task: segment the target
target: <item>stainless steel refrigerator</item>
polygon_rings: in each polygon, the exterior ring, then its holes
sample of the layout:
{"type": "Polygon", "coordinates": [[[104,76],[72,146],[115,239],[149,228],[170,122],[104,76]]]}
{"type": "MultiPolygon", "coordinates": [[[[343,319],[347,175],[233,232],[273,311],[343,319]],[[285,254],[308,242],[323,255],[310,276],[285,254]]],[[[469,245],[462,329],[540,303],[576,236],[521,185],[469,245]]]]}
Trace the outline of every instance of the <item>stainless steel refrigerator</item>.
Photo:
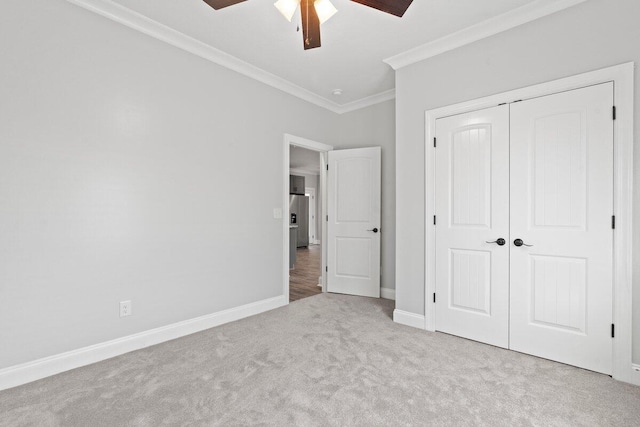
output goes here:
{"type": "Polygon", "coordinates": [[[289,213],[290,225],[297,225],[297,247],[308,247],[309,243],[309,197],[300,195],[290,195],[289,213]]]}

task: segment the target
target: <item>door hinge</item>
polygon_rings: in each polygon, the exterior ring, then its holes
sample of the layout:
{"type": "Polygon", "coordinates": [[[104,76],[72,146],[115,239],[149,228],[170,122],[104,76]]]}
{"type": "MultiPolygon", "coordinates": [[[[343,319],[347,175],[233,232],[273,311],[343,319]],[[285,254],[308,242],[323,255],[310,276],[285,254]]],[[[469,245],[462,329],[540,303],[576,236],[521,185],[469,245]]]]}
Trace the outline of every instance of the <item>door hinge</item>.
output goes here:
{"type": "Polygon", "coordinates": [[[326,220],[328,223],[328,215],[326,215],[326,220]]]}
{"type": "Polygon", "coordinates": [[[326,272],[328,272],[328,266],[326,266],[325,269],[326,272]]]}
{"type": "Polygon", "coordinates": [[[436,293],[433,293],[433,303],[436,303],[436,293]]]}
{"type": "Polygon", "coordinates": [[[612,109],[612,116],[613,120],[616,120],[617,116],[617,111],[616,106],[613,106],[612,109]]]}
{"type": "Polygon", "coordinates": [[[614,216],[616,215],[612,216],[612,220],[611,225],[612,229],[615,229],[616,221],[616,217],[614,216]]]}
{"type": "Polygon", "coordinates": [[[433,218],[433,225],[436,225],[436,215],[434,215],[433,218]]]}
{"type": "Polygon", "coordinates": [[[433,141],[433,147],[435,148],[437,144],[437,140],[434,136],[433,141]]]}
{"type": "Polygon", "coordinates": [[[329,170],[329,166],[327,163],[326,168],[327,172],[329,170]]]}
{"type": "Polygon", "coordinates": [[[611,337],[614,338],[615,338],[615,325],[613,324],[611,324],[611,337]]]}

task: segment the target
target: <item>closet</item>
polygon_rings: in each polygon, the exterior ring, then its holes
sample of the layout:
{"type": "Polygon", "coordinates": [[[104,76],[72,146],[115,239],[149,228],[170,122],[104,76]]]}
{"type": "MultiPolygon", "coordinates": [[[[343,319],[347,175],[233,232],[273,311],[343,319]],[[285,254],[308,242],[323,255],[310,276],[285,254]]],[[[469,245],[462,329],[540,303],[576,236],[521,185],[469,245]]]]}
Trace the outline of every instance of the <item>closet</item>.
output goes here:
{"type": "Polygon", "coordinates": [[[436,330],[608,374],[612,372],[613,216],[613,83],[604,83],[579,89],[515,102],[436,120],[435,181],[435,234],[436,330]]]}

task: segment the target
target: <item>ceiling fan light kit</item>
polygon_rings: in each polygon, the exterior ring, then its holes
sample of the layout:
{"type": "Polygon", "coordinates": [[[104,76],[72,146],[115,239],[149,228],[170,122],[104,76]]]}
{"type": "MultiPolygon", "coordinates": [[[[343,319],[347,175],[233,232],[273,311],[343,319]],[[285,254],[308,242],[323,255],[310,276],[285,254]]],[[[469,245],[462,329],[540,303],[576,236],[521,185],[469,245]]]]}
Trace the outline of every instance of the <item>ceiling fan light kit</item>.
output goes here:
{"type": "MultiPolygon", "coordinates": [[[[330,0],[314,0],[314,7],[321,25],[335,14],[337,10],[330,0]]],[[[274,5],[287,20],[291,23],[292,18],[300,4],[302,0],[279,0],[274,3],[274,5]]]]}
{"type": "MultiPolygon", "coordinates": [[[[302,19],[304,50],[321,47],[320,38],[320,26],[335,14],[337,10],[330,0],[278,0],[273,4],[290,23],[298,7],[301,11],[302,19]]],[[[355,2],[401,18],[411,4],[413,0],[351,0],[355,2]]],[[[202,0],[216,10],[246,1],[247,0],[202,0]]]]}
{"type": "Polygon", "coordinates": [[[325,23],[329,19],[337,12],[337,10],[330,0],[315,0],[314,6],[319,19],[321,24],[325,23]]]}
{"type": "Polygon", "coordinates": [[[279,0],[274,3],[274,5],[283,16],[290,22],[292,21],[292,18],[300,3],[300,0],[279,0]]]}

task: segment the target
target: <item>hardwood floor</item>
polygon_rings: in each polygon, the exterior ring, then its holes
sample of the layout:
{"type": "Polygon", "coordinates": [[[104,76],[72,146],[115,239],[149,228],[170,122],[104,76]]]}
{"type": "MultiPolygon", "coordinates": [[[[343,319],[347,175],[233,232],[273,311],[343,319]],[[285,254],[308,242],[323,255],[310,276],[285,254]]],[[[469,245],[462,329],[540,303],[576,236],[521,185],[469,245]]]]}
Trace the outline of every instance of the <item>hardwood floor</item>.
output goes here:
{"type": "Polygon", "coordinates": [[[323,290],[318,286],[319,278],[321,275],[321,245],[312,245],[307,248],[298,248],[296,255],[297,257],[294,269],[289,271],[290,301],[291,302],[314,295],[320,294],[323,290]]]}

